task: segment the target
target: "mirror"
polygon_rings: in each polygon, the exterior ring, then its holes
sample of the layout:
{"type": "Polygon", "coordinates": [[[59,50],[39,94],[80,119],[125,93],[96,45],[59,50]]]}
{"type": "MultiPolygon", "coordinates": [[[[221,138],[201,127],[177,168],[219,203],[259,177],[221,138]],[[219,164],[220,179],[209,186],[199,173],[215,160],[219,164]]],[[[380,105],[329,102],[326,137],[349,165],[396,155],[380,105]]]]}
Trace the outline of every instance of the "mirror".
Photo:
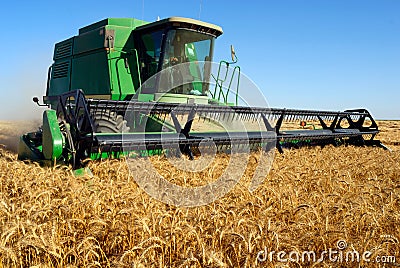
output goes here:
{"type": "Polygon", "coordinates": [[[40,104],[39,101],[38,97],[33,97],[32,101],[33,99],[33,103],[34,102],[39,106],[43,107],[42,106],[50,107],[49,104],[40,104]]]}
{"type": "Polygon", "coordinates": [[[236,56],[235,52],[234,47],[235,46],[231,45],[231,58],[234,63],[236,60],[236,56]]]}

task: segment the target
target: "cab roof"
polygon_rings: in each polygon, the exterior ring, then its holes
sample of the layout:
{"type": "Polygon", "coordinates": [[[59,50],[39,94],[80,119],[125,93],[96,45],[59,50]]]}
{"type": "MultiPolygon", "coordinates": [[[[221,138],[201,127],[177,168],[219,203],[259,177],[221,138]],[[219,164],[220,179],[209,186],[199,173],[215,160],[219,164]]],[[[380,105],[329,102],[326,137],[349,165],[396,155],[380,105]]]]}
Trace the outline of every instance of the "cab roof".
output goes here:
{"type": "Polygon", "coordinates": [[[216,37],[220,36],[223,32],[222,27],[209,23],[189,18],[177,17],[171,17],[169,18],[163,19],[137,27],[136,30],[139,31],[151,29],[156,29],[165,28],[166,26],[170,26],[180,28],[184,28],[193,30],[212,35],[216,37]]]}

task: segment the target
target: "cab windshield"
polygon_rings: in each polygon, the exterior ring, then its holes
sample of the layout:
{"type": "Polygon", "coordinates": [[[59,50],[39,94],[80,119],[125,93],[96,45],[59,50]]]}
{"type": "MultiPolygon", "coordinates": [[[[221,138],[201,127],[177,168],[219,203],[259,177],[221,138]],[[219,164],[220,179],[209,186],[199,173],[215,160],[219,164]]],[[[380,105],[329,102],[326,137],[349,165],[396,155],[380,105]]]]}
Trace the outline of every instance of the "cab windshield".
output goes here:
{"type": "Polygon", "coordinates": [[[168,69],[170,74],[176,81],[172,84],[182,84],[178,82],[181,80],[184,84],[173,89],[173,93],[200,95],[206,95],[209,78],[209,68],[205,65],[209,65],[212,58],[212,54],[214,37],[204,34],[185,29],[174,29],[168,31],[166,36],[163,56],[162,69],[168,69]],[[169,67],[172,67],[182,63],[185,65],[180,65],[177,69],[169,67]]]}
{"type": "MultiPolygon", "coordinates": [[[[165,69],[161,78],[163,84],[167,83],[180,86],[168,91],[174,93],[198,95],[207,95],[210,72],[210,68],[207,68],[210,63],[212,56],[214,37],[210,35],[193,31],[188,29],[170,29],[166,31],[157,31],[141,35],[138,41],[139,45],[139,56],[141,76],[143,82],[147,80],[158,72],[165,69]],[[177,65],[183,63],[183,65],[177,65]]],[[[149,81],[151,83],[144,83],[143,93],[165,92],[165,86],[158,87],[153,83],[149,81]]]]}

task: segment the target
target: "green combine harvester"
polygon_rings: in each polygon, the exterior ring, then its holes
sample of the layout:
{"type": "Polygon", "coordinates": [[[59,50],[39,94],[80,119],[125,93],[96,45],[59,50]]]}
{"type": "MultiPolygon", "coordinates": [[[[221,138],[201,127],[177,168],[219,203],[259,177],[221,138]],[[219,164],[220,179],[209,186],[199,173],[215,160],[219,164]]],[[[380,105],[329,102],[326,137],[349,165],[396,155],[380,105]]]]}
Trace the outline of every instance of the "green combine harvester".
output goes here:
{"type": "Polygon", "coordinates": [[[39,104],[38,98],[33,98],[37,104],[50,107],[43,114],[43,125],[38,131],[25,134],[20,138],[19,159],[39,161],[45,163],[64,163],[76,169],[83,167],[85,159],[99,159],[130,154],[142,155],[157,154],[175,150],[178,155],[182,153],[193,159],[196,155],[201,144],[211,144],[220,150],[244,145],[265,150],[276,148],[282,153],[282,148],[317,145],[340,144],[383,146],[375,137],[380,130],[369,112],[364,109],[341,111],[343,112],[286,109],[262,107],[248,107],[239,105],[239,79],[233,86],[234,75],[240,78],[240,68],[236,66],[231,77],[227,77],[220,71],[236,62],[236,56],[232,49],[232,62],[220,61],[218,75],[211,75],[210,67],[213,57],[214,40],[222,34],[222,29],[215,25],[187,18],[173,17],[150,23],[132,18],[113,18],[105,19],[80,29],[79,34],[56,44],[53,58],[54,62],[49,69],[46,93],[43,99],[44,104],[39,104]],[[259,130],[221,129],[210,129],[221,120],[239,121],[244,124],[253,121],[261,122],[262,126],[259,130]],[[208,122],[210,128],[197,129],[192,125],[198,119],[208,122]],[[313,129],[296,128],[292,125],[305,126],[305,120],[320,126],[313,129]],[[169,89],[165,83],[176,85],[169,89]],[[228,86],[224,88],[222,82],[228,82],[228,86]]]}

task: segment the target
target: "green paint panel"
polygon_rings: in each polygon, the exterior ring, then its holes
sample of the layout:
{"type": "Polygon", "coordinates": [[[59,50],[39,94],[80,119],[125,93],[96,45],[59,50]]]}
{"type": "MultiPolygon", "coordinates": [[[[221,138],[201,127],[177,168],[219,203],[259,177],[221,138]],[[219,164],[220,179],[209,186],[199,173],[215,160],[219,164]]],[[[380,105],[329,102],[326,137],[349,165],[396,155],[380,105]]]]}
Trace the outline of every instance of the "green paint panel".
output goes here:
{"type": "Polygon", "coordinates": [[[79,34],[83,34],[85,33],[96,29],[102,27],[109,25],[126,27],[131,28],[135,28],[143,25],[148,24],[148,22],[136,19],[130,18],[108,18],[106,19],[105,19],[87,26],[83,27],[79,30],[79,34]]]}
{"type": "Polygon", "coordinates": [[[42,140],[43,154],[45,159],[49,160],[53,160],[58,158],[62,154],[64,142],[62,134],[59,127],[59,124],[55,110],[46,110],[43,114],[43,127],[42,125],[43,133],[42,140]]]}
{"type": "Polygon", "coordinates": [[[83,56],[79,56],[75,57],[72,61],[72,70],[71,89],[85,89],[85,95],[110,95],[111,90],[110,87],[110,81],[108,65],[108,57],[106,51],[100,51],[96,53],[87,54],[83,56]],[[94,66],[99,66],[95,68],[94,66]]]}
{"type": "Polygon", "coordinates": [[[119,52],[112,52],[108,54],[109,72],[111,79],[111,89],[112,87],[111,95],[112,95],[111,99],[116,100],[123,100],[130,94],[135,94],[135,86],[132,81],[136,80],[132,74],[136,74],[135,70],[131,70],[132,65],[127,64],[127,61],[132,60],[128,54],[119,52]]]}
{"type": "Polygon", "coordinates": [[[154,94],[140,94],[138,97],[138,101],[143,102],[147,102],[154,101],[154,94]]]}
{"type": "Polygon", "coordinates": [[[123,100],[135,93],[135,89],[140,87],[140,78],[137,62],[137,52],[134,48],[134,43],[132,31],[137,27],[148,23],[146,22],[130,18],[108,18],[80,29],[78,35],[58,43],[55,46],[51,76],[49,83],[50,87],[46,95],[49,96],[59,95],[68,91],[82,88],[86,95],[101,95],[100,98],[110,98],[114,100],[123,100]]]}

